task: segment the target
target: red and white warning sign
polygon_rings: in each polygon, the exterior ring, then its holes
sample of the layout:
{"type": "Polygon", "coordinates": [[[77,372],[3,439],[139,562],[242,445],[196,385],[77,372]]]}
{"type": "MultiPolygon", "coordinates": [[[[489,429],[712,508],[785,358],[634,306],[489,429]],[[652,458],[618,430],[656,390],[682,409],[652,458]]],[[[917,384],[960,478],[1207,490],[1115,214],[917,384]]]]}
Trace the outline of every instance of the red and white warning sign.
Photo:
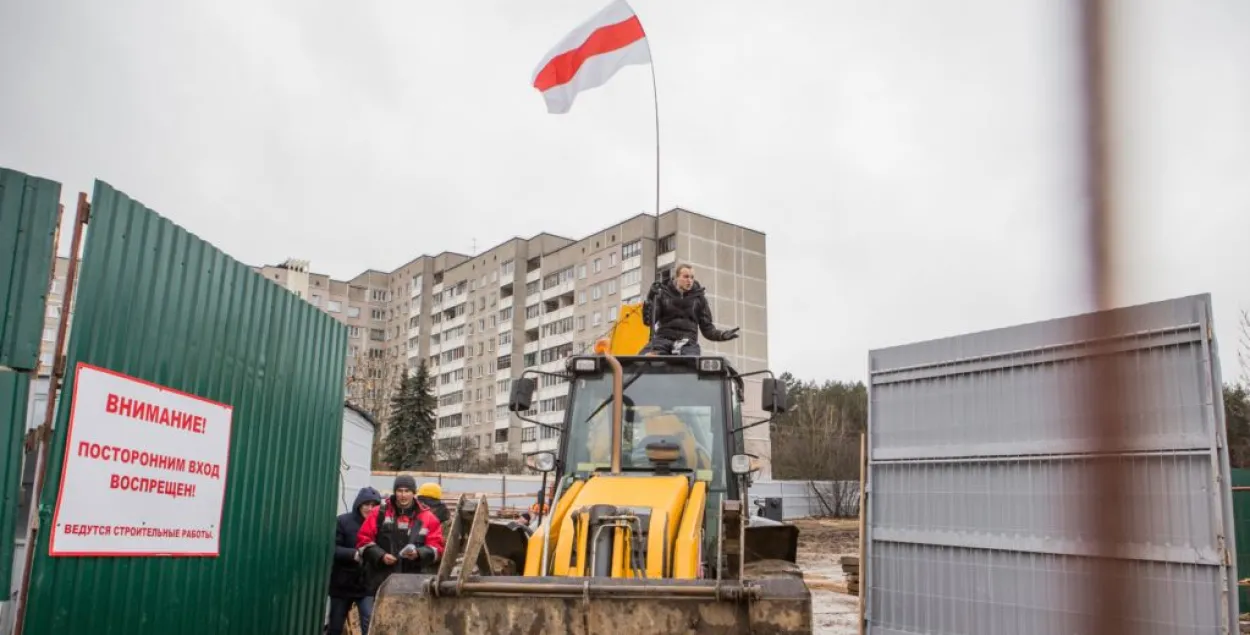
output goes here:
{"type": "Polygon", "coordinates": [[[218,556],[232,421],[232,407],[82,362],[76,370],[66,446],[50,544],[51,556],[218,556]]]}

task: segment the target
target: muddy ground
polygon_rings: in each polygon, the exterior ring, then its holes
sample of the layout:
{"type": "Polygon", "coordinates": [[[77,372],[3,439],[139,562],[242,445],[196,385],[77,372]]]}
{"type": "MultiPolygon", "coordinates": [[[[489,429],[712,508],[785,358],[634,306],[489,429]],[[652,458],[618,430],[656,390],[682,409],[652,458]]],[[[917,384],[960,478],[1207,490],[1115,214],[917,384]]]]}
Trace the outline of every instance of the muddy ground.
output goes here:
{"type": "Polygon", "coordinates": [[[820,588],[825,580],[834,583],[845,583],[839,558],[844,555],[856,555],[859,549],[858,519],[804,519],[793,522],[800,528],[800,540],[798,554],[799,563],[812,586],[814,635],[858,635],[859,602],[856,596],[820,588]]]}

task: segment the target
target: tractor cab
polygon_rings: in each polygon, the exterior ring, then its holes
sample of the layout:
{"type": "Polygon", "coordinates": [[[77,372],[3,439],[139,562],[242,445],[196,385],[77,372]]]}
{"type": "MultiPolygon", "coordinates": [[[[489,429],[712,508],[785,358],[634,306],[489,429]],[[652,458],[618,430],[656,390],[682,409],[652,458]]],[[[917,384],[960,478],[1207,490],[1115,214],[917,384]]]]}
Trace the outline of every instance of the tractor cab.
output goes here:
{"type": "MultiPolygon", "coordinates": [[[[560,551],[558,536],[569,532],[566,521],[573,511],[606,504],[654,523],[656,531],[675,532],[686,524],[707,553],[715,553],[723,507],[727,502],[739,510],[755,468],[753,456],[744,454],[743,430],[764,421],[743,425],[744,378],[724,358],[684,356],[620,356],[597,354],[568,358],[565,374],[528,370],[525,375],[555,375],[567,380],[565,418],[558,426],[521,415],[522,419],[559,432],[559,444],[556,453],[539,453],[538,470],[555,476],[555,504],[534,535],[551,540],[545,555],[538,544],[530,544],[527,571],[532,575],[585,574],[584,566],[567,566],[568,554],[549,555],[552,550],[560,551]]],[[[524,375],[514,382],[509,408],[521,414],[532,409],[538,380],[524,375]]],[[[769,376],[762,383],[761,406],[773,414],[785,409],[783,384],[769,376]]],[[[695,577],[711,563],[689,561],[681,571],[665,566],[650,573],[666,577],[695,577]]],[[[630,566],[621,566],[614,574],[627,576],[630,566]]]]}

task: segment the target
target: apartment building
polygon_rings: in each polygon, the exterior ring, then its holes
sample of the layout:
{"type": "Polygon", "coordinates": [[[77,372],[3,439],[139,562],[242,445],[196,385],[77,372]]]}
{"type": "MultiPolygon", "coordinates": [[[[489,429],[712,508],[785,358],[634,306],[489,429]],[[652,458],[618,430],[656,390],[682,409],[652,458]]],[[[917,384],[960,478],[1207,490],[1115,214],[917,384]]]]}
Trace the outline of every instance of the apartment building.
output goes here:
{"type": "MultiPolygon", "coordinates": [[[[422,255],[392,271],[367,270],[346,282],[310,272],[308,261],[294,260],[254,268],[262,275],[326,311],[348,327],[347,373],[349,398],[375,412],[386,409],[389,389],[405,369],[415,369],[423,359],[436,382],[438,399],[436,442],[444,454],[466,447],[480,457],[505,461],[543,450],[554,450],[558,440],[554,431],[521,420],[506,409],[511,383],[526,369],[562,371],[564,358],[587,350],[613,326],[622,305],[640,302],[654,279],[670,277],[677,263],[690,263],[707,292],[717,326],[741,326],[739,339],[724,343],[702,342],[706,354],[724,355],[742,373],[764,369],[768,365],[766,248],[764,234],[680,208],[659,215],[640,214],[577,240],[542,232],[530,238],[514,238],[474,255],[446,252],[433,256],[422,255]]],[[[557,425],[563,420],[566,386],[557,378],[542,376],[531,418],[557,425]]],[[[768,424],[746,430],[747,451],[770,457],[768,424]]],[[[749,382],[743,413],[748,422],[762,420],[757,377],[749,382]]],[[[49,328],[54,327],[59,298],[49,304],[49,328]]],[[[58,281],[63,289],[64,263],[58,262],[58,281]]],[[[770,462],[764,461],[763,476],[770,475],[770,462]]],[[[51,359],[51,341],[47,341],[45,358],[51,359]]],[[[45,330],[45,341],[56,334],[45,330]]]]}

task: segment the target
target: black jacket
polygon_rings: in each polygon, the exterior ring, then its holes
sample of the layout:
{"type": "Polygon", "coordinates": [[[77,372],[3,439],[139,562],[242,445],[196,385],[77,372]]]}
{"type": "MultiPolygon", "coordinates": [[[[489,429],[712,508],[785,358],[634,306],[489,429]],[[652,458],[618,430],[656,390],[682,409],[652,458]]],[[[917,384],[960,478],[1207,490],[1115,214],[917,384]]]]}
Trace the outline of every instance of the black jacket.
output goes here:
{"type": "Polygon", "coordinates": [[[643,315],[644,323],[652,328],[653,338],[672,342],[685,338],[697,343],[699,331],[708,341],[727,341],[726,332],[715,327],[709,303],[706,297],[704,288],[696,280],[690,290],[684,293],[677,289],[673,280],[653,285],[644,304],[643,315]]]}
{"type": "Polygon", "coordinates": [[[339,515],[337,519],[334,560],[330,578],[329,595],[333,597],[346,598],[360,598],[369,595],[366,585],[364,568],[357,560],[357,535],[365,519],[360,513],[360,506],[367,501],[380,502],[382,497],[376,489],[366,486],[359,491],[350,512],[339,515]]]}
{"type": "Polygon", "coordinates": [[[422,504],[426,505],[439,521],[443,528],[445,538],[449,529],[451,518],[450,512],[444,503],[439,499],[429,497],[419,496],[416,498],[422,504]]]}

